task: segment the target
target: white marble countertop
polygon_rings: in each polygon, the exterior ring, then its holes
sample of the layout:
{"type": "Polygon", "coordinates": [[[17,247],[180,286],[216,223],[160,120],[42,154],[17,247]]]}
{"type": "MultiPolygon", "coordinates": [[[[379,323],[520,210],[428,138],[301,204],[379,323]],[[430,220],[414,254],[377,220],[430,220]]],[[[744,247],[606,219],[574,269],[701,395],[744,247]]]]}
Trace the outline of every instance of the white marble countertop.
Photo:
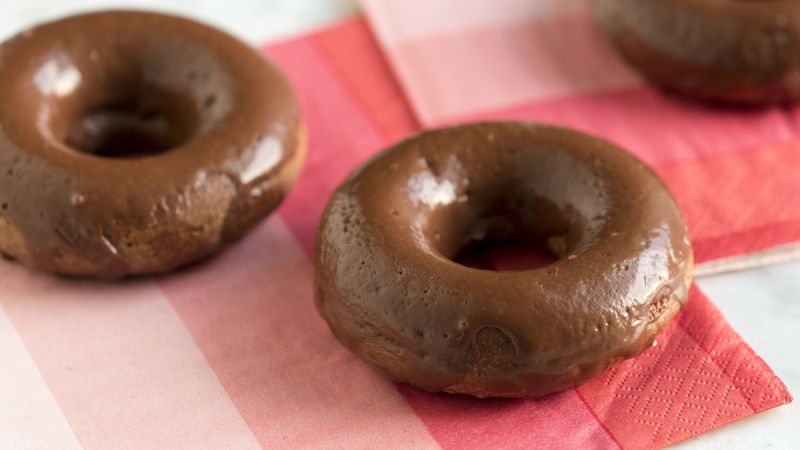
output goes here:
{"type": "Polygon", "coordinates": [[[99,9],[119,9],[134,8],[170,12],[194,18],[221,28],[247,41],[260,44],[301,34],[322,25],[357,12],[355,0],[129,0],[118,1],[110,0],[0,0],[0,39],[4,39],[23,28],[43,21],[55,19],[70,14],[99,9]]]}
{"type": "MultiPolygon", "coordinates": [[[[0,0],[0,40],[34,23],[81,11],[104,8],[145,8],[178,13],[213,24],[253,43],[262,43],[299,34],[357,12],[354,0],[139,0],[120,2],[103,0],[0,0]]],[[[797,349],[798,339],[794,332],[800,325],[800,261],[756,269],[701,278],[696,281],[725,315],[732,325],[781,378],[795,397],[800,396],[800,353],[797,349]]],[[[677,445],[686,448],[797,448],[800,444],[800,405],[796,402],[723,427],[677,445]]]]}

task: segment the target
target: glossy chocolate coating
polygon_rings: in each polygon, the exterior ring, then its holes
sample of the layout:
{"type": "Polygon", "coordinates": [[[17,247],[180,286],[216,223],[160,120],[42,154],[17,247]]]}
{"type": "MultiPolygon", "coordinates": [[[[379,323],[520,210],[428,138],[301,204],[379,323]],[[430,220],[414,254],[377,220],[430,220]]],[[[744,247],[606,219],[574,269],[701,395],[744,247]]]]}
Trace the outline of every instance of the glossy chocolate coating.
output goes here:
{"type": "Polygon", "coordinates": [[[0,45],[0,169],[0,252],[46,272],[114,278],[126,275],[164,272],[212,253],[243,233],[278,206],[298,175],[305,152],[304,132],[297,102],[290,86],[279,70],[246,44],[221,31],[187,19],[148,12],[110,11],[74,16],[28,29],[0,45]]]}
{"type": "Polygon", "coordinates": [[[800,97],[800,2],[790,0],[590,0],[591,10],[598,24],[605,30],[628,61],[652,81],[672,91],[699,99],[732,104],[756,104],[792,101],[800,97]]]}
{"type": "Polygon", "coordinates": [[[482,396],[539,396],[578,385],[617,362],[641,353],[685,302],[691,278],[692,253],[683,218],[671,194],[657,175],[638,159],[606,141],[566,129],[526,123],[508,122],[474,124],[424,132],[389,148],[360,166],[332,195],[318,227],[315,257],[315,300],[318,309],[339,341],[392,378],[429,390],[482,396]],[[546,267],[517,271],[489,271],[463,266],[451,260],[461,248],[488,238],[511,236],[545,244],[559,259],[546,267]]]}

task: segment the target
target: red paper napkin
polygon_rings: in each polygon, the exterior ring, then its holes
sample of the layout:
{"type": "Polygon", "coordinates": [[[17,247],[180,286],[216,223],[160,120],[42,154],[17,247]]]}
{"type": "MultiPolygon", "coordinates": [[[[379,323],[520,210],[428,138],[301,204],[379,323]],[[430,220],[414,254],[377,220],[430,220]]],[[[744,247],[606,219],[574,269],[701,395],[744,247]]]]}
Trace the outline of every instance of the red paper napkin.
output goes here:
{"type": "MultiPolygon", "coordinates": [[[[665,445],[792,400],[782,383],[740,338],[700,292],[693,288],[688,306],[658,339],[659,344],[640,357],[621,364],[581,388],[535,400],[484,400],[431,394],[391,383],[339,345],[313,308],[310,258],[315,224],[331,190],[357,163],[419,127],[363,21],[354,20],[315,34],[268,48],[268,53],[285,69],[299,94],[309,128],[309,159],[298,183],[280,210],[239,242],[215,258],[164,277],[111,284],[58,278],[32,272],[17,264],[0,260],[0,405],[0,436],[13,447],[29,446],[49,448],[280,447],[394,448],[531,447],[651,447],[665,445]]],[[[774,162],[754,150],[754,161],[768,165],[774,162]]],[[[663,166],[680,174],[691,174],[678,166],[663,166]]],[[[730,228],[720,227],[723,247],[730,228]]]]}

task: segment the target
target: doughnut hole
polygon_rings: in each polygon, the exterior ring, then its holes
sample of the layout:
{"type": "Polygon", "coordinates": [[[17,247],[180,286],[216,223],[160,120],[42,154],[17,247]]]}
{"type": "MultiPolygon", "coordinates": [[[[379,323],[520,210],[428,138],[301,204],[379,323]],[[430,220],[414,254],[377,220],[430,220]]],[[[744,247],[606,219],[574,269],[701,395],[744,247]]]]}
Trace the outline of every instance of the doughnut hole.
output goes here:
{"type": "Polygon", "coordinates": [[[463,245],[451,259],[465,266],[487,270],[525,270],[548,265],[559,259],[557,248],[562,239],[563,233],[557,232],[550,236],[543,236],[538,233],[527,232],[529,227],[522,226],[519,222],[508,217],[500,215],[483,217],[473,224],[462,241],[463,245]]]}
{"type": "Polygon", "coordinates": [[[98,88],[98,93],[88,98],[78,98],[74,100],[75,106],[53,122],[53,135],[66,146],[77,151],[103,157],[131,158],[159,154],[188,142],[196,132],[198,124],[198,114],[194,107],[191,97],[136,80],[127,82],[109,83],[98,88]]]}
{"type": "Polygon", "coordinates": [[[195,128],[192,118],[180,112],[181,99],[165,96],[159,101],[155,99],[155,88],[145,89],[146,94],[131,97],[89,109],[72,120],[66,131],[64,143],[75,150],[106,157],[131,157],[162,153],[189,140],[195,128]]]}
{"type": "Polygon", "coordinates": [[[49,137],[71,150],[106,158],[133,158],[161,154],[194,140],[230,112],[232,91],[230,76],[213,55],[200,49],[186,46],[183,42],[167,40],[158,44],[129,47],[122,43],[110,43],[107,48],[74,54],[58,53],[45,60],[35,72],[34,79],[44,96],[38,116],[46,119],[39,125],[49,137]]]}
{"type": "Polygon", "coordinates": [[[478,216],[470,217],[454,211],[452,217],[445,220],[454,224],[463,223],[460,227],[455,225],[450,239],[444,239],[440,233],[435,233],[431,243],[438,252],[449,259],[465,266],[487,270],[526,270],[549,265],[566,256],[575,247],[582,237],[579,224],[583,222],[578,214],[570,209],[563,210],[542,198],[535,198],[521,204],[512,197],[495,202],[478,216]]]}

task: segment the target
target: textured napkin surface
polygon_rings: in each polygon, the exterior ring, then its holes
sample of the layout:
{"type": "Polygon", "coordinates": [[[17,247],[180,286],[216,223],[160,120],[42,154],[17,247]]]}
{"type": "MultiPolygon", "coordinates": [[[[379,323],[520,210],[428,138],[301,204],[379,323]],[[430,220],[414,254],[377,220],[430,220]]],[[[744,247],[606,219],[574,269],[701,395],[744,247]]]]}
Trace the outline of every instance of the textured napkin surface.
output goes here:
{"type": "MultiPolygon", "coordinates": [[[[413,448],[554,447],[639,448],[665,445],[792,400],[782,383],[739,337],[702,293],[693,288],[688,306],[643,356],[619,365],[580,388],[536,400],[485,400],[431,394],[387,381],[337,343],[313,308],[311,254],[315,225],[330,192],[354,166],[387,145],[420,128],[364,22],[356,20],[266,50],[288,74],[298,92],[308,124],[310,146],[307,164],[297,185],[277,213],[219,256],[165,277],[112,284],[57,278],[32,272],[12,262],[0,261],[0,404],[12,406],[0,408],[0,447],[117,448],[212,447],[236,448],[279,447],[413,448]]],[[[788,145],[774,158],[763,148],[743,153],[753,165],[774,166],[797,151],[788,145]]],[[[661,166],[661,171],[688,180],[713,170],[692,159],[687,172],[674,163],[661,166]]],[[[708,247],[709,259],[740,241],[720,224],[715,228],[720,247],[708,247]]],[[[713,169],[737,173],[733,163],[713,158],[713,169]]],[[[688,191],[678,197],[706,199],[705,191],[688,191]]],[[[727,220],[723,206],[713,210],[727,220]]]]}
{"type": "Polygon", "coordinates": [[[361,0],[368,18],[420,124],[430,126],[475,119],[518,119],[548,122],[575,128],[615,141],[656,168],[677,196],[686,214],[696,255],[697,273],[707,274],[761,265],[800,256],[800,197],[795,194],[800,186],[800,107],[779,107],[746,110],[714,108],[666,96],[645,83],[614,51],[605,37],[592,25],[583,0],[500,0],[492,3],[479,0],[361,0]]]}

